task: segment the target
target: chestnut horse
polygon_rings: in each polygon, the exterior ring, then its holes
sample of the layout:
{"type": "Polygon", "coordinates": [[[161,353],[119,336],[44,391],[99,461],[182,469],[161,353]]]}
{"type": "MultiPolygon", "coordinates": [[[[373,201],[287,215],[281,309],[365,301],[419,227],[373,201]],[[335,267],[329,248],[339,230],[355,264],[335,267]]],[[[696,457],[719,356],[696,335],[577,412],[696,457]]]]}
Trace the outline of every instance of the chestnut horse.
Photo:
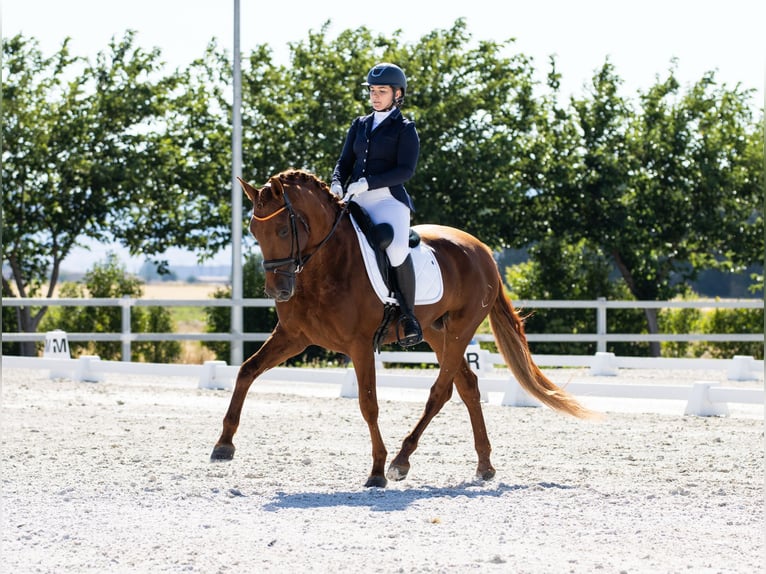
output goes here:
{"type": "MultiPolygon", "coordinates": [[[[594,415],[544,375],[531,358],[522,323],[504,291],[501,277],[489,248],[473,236],[453,228],[436,225],[420,225],[413,228],[434,251],[443,277],[444,291],[439,302],[415,307],[416,316],[423,328],[424,338],[436,354],[440,367],[421,418],[403,442],[400,450],[384,473],[387,453],[379,428],[373,338],[383,318],[384,307],[368,281],[355,231],[344,206],[329,190],[328,185],[306,171],[289,170],[273,176],[260,190],[239,179],[253,206],[250,230],[260,245],[264,259],[266,295],[275,299],[279,322],[261,348],[241,365],[220,437],[211,454],[211,460],[232,460],[235,449],[232,441],[239,424],[243,404],[251,384],[260,375],[314,344],[349,356],[358,381],[360,410],[369,428],[372,444],[372,468],[365,486],[384,487],[388,479],[401,480],[409,473],[411,457],[425,428],[451,396],[453,383],[469,413],[478,460],[477,477],[488,481],[495,475],[481,404],[477,378],[464,358],[466,347],[487,314],[500,353],[524,390],[551,408],[583,419],[594,415]]],[[[396,334],[391,332],[383,342],[394,342],[396,334]]]]}

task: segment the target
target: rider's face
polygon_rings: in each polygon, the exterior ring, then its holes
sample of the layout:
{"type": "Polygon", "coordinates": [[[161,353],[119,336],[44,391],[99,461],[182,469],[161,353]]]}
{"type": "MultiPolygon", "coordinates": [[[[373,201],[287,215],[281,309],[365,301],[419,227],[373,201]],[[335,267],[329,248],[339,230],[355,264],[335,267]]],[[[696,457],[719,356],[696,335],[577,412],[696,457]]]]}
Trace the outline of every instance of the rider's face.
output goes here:
{"type": "Polygon", "coordinates": [[[369,88],[369,98],[372,106],[375,111],[382,111],[388,109],[393,104],[394,96],[394,92],[391,86],[385,85],[371,85],[369,88]]]}

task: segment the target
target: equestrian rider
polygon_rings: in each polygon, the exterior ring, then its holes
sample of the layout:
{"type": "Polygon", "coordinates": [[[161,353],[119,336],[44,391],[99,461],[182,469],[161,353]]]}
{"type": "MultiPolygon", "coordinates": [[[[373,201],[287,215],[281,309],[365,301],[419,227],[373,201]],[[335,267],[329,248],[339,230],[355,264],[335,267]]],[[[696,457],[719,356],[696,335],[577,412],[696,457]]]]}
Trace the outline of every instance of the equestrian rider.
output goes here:
{"type": "Polygon", "coordinates": [[[399,108],[404,100],[407,84],[406,76],[400,67],[390,63],[379,63],[367,73],[367,81],[362,84],[368,88],[373,112],[368,115],[355,118],[349,129],[332,177],[331,189],[337,196],[357,203],[366,210],[374,224],[388,223],[392,226],[394,234],[393,240],[386,250],[398,288],[397,298],[401,309],[400,327],[402,332],[399,342],[402,346],[412,346],[422,341],[422,330],[413,312],[415,295],[415,275],[409,247],[410,212],[414,210],[413,203],[403,184],[413,176],[419,156],[419,139],[414,122],[403,117],[399,108]]]}

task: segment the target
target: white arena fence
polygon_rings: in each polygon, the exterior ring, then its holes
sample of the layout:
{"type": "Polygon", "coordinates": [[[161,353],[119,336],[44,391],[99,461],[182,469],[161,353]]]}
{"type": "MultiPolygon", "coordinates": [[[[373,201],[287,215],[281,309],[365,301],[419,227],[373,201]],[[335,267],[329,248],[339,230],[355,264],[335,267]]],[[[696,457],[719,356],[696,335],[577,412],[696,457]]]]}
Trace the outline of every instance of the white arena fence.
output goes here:
{"type": "MultiPolygon", "coordinates": [[[[3,306],[118,306],[122,308],[122,331],[118,333],[3,333],[3,341],[45,341],[45,349],[43,358],[3,356],[3,368],[47,369],[50,378],[65,377],[79,381],[98,382],[108,373],[181,377],[197,380],[199,388],[232,389],[239,366],[229,366],[223,361],[209,361],[202,365],[130,363],[130,348],[133,341],[187,340],[240,342],[265,340],[270,333],[130,333],[131,308],[135,306],[191,307],[214,306],[270,307],[275,303],[269,299],[224,299],[178,300],[141,299],[125,297],[120,299],[80,299],[2,298],[3,306]],[[122,361],[102,361],[97,355],[70,359],[69,341],[122,341],[122,361]]],[[[706,372],[726,372],[728,380],[747,381],[763,378],[764,362],[748,356],[736,356],[731,359],[704,359],[621,357],[605,352],[607,342],[624,341],[746,341],[763,342],[764,334],[616,334],[607,332],[607,309],[632,308],[763,308],[763,301],[754,299],[677,301],[609,301],[602,298],[592,301],[552,301],[514,300],[516,308],[575,308],[594,309],[597,320],[597,332],[590,334],[528,334],[529,341],[597,342],[596,355],[532,355],[540,367],[588,367],[591,376],[608,377],[617,375],[620,369],[650,369],[700,371],[702,378],[706,372]]],[[[728,414],[728,403],[765,404],[764,388],[721,387],[717,381],[699,380],[690,385],[678,385],[572,382],[567,385],[567,390],[575,395],[627,399],[665,399],[686,401],[686,413],[703,416],[728,414]]],[[[509,406],[540,406],[524,392],[507,369],[500,355],[481,348],[478,342],[493,341],[492,335],[477,335],[466,351],[466,359],[477,373],[483,398],[487,400],[489,392],[502,393],[502,404],[509,406]]],[[[386,368],[387,364],[436,364],[436,358],[433,352],[385,352],[377,353],[377,384],[382,387],[413,389],[429,389],[436,375],[433,370],[394,371],[386,368]]],[[[279,382],[338,384],[341,396],[354,397],[358,395],[354,368],[330,369],[276,367],[268,371],[258,380],[279,382]]]]}
{"type": "MultiPolygon", "coordinates": [[[[60,331],[48,333],[47,355],[41,358],[8,356],[2,358],[2,368],[44,369],[51,378],[69,378],[83,382],[101,382],[104,374],[117,374],[180,377],[196,380],[199,388],[232,390],[239,367],[227,365],[224,361],[208,361],[201,365],[158,364],[103,361],[97,356],[82,356],[76,359],[69,358],[69,351],[65,333],[60,331]]],[[[677,385],[571,382],[566,387],[573,395],[629,399],[650,399],[686,401],[685,414],[700,416],[725,416],[729,414],[728,403],[766,404],[764,388],[721,387],[719,382],[699,380],[690,385],[677,385]]],[[[753,357],[737,356],[732,359],[676,359],[617,357],[613,354],[600,352],[592,356],[570,356],[532,355],[538,365],[589,367],[592,376],[616,376],[620,368],[635,369],[672,369],[726,370],[728,379],[741,381],[756,380],[762,377],[765,361],[757,361],[753,357]]],[[[500,356],[483,349],[475,342],[466,349],[466,359],[478,376],[482,399],[487,401],[489,392],[502,393],[502,406],[534,407],[541,405],[526,393],[508,371],[495,367],[503,362],[500,356]]],[[[436,363],[435,353],[383,352],[377,355],[377,385],[381,387],[429,390],[435,379],[435,370],[413,369],[412,373],[385,369],[385,363],[436,363]]],[[[337,384],[341,397],[358,397],[356,376],[353,369],[276,367],[263,374],[259,381],[277,382],[337,384]]]]}
{"type": "MultiPolygon", "coordinates": [[[[572,334],[564,333],[526,334],[529,342],[553,342],[596,343],[598,353],[606,352],[608,342],[685,342],[702,341],[725,342],[764,342],[764,333],[690,334],[631,334],[611,333],[607,332],[607,311],[611,309],[686,308],[712,309],[719,308],[764,308],[763,299],[704,300],[680,301],[619,301],[600,298],[594,300],[513,300],[514,306],[525,311],[548,308],[593,309],[596,315],[596,332],[572,334]]],[[[131,311],[133,307],[273,307],[275,302],[271,299],[162,299],[124,298],[2,298],[3,306],[21,307],[72,306],[120,307],[122,311],[121,320],[121,331],[117,333],[67,333],[70,341],[121,341],[121,360],[131,362],[131,343],[141,341],[223,341],[241,347],[243,341],[265,341],[271,333],[131,333],[131,311]]],[[[4,342],[40,342],[45,341],[46,333],[2,333],[4,342]]],[[[492,334],[476,334],[476,341],[493,341],[492,334]]],[[[543,363],[547,366],[567,366],[567,364],[555,365],[543,363]]]]}

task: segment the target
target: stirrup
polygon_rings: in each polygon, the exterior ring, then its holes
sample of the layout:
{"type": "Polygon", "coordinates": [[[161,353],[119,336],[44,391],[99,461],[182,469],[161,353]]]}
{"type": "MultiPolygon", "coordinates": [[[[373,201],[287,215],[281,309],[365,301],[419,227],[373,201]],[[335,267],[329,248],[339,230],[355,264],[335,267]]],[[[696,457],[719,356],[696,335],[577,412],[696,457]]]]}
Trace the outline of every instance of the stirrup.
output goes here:
{"type": "Polygon", "coordinates": [[[421,327],[415,318],[407,315],[401,315],[397,323],[397,343],[403,347],[409,347],[417,345],[423,341],[423,336],[421,327]],[[400,328],[409,326],[409,329],[403,329],[403,336],[400,336],[400,328]]]}

